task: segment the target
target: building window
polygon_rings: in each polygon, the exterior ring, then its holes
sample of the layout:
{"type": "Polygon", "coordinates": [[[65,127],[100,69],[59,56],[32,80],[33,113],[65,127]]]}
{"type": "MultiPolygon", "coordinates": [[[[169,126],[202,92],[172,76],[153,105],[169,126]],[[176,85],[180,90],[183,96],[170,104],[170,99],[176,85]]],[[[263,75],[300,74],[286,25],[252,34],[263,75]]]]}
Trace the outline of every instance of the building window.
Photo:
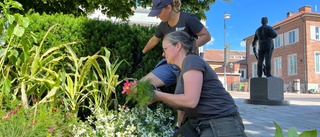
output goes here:
{"type": "Polygon", "coordinates": [[[314,35],[316,35],[316,39],[319,40],[319,27],[316,27],[316,31],[315,29],[316,34],[314,35]]]}
{"type": "Polygon", "coordinates": [[[285,45],[287,45],[295,43],[299,41],[299,29],[294,29],[294,30],[287,32],[284,34],[285,38],[284,41],[285,39],[285,45]]]}
{"type": "Polygon", "coordinates": [[[246,79],[247,79],[246,76],[246,70],[244,69],[239,69],[239,71],[238,71],[240,74],[240,78],[241,80],[246,79]]]}
{"type": "Polygon", "coordinates": [[[275,43],[275,48],[278,48],[284,45],[282,44],[283,38],[283,34],[279,34],[275,39],[274,41],[275,43]]]}
{"type": "Polygon", "coordinates": [[[288,75],[297,75],[297,55],[295,54],[290,54],[292,55],[288,55],[288,75]]]}
{"type": "Polygon", "coordinates": [[[296,39],[295,41],[295,31],[291,31],[290,33],[289,31],[289,44],[295,43],[296,39]]]}
{"type": "Polygon", "coordinates": [[[278,58],[274,58],[274,75],[277,76],[282,76],[282,62],[281,57],[276,57],[278,58]]]}
{"type": "Polygon", "coordinates": [[[310,31],[311,37],[311,39],[316,40],[320,40],[319,34],[320,28],[320,27],[316,26],[310,26],[310,29],[311,33],[310,31]]]}
{"type": "Polygon", "coordinates": [[[253,62],[252,65],[252,77],[257,77],[257,62],[253,62]]]}
{"type": "Polygon", "coordinates": [[[315,71],[316,73],[320,73],[320,53],[318,52],[319,53],[315,53],[315,71]]]}

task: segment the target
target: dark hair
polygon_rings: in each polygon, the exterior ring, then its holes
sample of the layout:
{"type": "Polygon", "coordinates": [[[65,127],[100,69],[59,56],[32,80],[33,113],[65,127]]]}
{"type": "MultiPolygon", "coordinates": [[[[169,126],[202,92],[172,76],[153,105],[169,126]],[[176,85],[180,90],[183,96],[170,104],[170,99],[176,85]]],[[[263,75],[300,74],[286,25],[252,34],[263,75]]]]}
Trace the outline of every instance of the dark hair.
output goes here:
{"type": "Polygon", "coordinates": [[[187,54],[195,54],[199,56],[199,50],[196,42],[196,38],[189,36],[189,34],[183,31],[175,31],[170,33],[169,32],[166,36],[165,34],[164,40],[165,39],[171,42],[172,43],[176,43],[180,42],[182,46],[187,52],[187,54]]]}
{"type": "Polygon", "coordinates": [[[266,17],[262,17],[261,22],[264,26],[265,25],[268,23],[268,18],[266,17]]]}

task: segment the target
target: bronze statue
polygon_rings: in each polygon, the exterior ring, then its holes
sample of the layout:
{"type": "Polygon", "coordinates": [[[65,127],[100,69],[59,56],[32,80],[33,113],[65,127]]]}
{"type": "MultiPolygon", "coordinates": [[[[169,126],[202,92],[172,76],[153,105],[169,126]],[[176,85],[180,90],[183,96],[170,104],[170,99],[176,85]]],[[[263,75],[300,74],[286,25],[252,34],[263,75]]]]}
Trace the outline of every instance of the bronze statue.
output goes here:
{"type": "Polygon", "coordinates": [[[268,19],[267,17],[263,17],[261,20],[262,26],[259,27],[256,31],[254,37],[254,41],[253,39],[252,46],[255,53],[256,49],[256,42],[259,41],[258,60],[258,66],[257,64],[258,69],[257,73],[258,77],[261,77],[262,75],[262,68],[263,62],[265,59],[265,65],[266,63],[265,70],[265,75],[268,77],[272,77],[271,72],[271,60],[274,48],[274,44],[272,39],[276,38],[277,37],[277,33],[275,31],[272,27],[267,25],[268,23],[268,19]]]}

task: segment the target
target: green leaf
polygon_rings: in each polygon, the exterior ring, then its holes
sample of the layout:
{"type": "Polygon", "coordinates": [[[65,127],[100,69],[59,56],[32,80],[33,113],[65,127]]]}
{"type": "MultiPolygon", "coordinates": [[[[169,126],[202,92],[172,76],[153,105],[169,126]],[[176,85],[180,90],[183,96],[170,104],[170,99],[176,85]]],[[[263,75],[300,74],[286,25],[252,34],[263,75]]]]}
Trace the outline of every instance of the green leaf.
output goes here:
{"type": "Polygon", "coordinates": [[[282,132],[282,128],[275,122],[273,122],[276,128],[276,132],[274,136],[275,137],[284,137],[282,132]]]}
{"type": "Polygon", "coordinates": [[[300,134],[299,137],[317,137],[317,130],[315,129],[313,130],[305,131],[300,134]]]}
{"type": "Polygon", "coordinates": [[[8,14],[7,19],[9,23],[9,24],[13,24],[14,20],[15,20],[14,15],[9,15],[8,14]]]}
{"type": "Polygon", "coordinates": [[[10,80],[7,78],[3,77],[2,81],[1,81],[3,86],[1,90],[1,91],[5,93],[9,93],[10,92],[11,84],[10,80]]]}
{"type": "Polygon", "coordinates": [[[287,133],[287,136],[290,137],[299,137],[299,136],[295,127],[293,127],[289,129],[287,133]]]}
{"type": "Polygon", "coordinates": [[[25,30],[25,28],[21,27],[15,27],[13,33],[15,35],[19,37],[20,37],[24,34],[25,30]]]}
{"type": "Polygon", "coordinates": [[[45,102],[54,96],[59,88],[60,87],[53,87],[48,93],[39,103],[45,102]]]}
{"type": "Polygon", "coordinates": [[[0,58],[4,56],[5,52],[5,49],[1,48],[0,51],[0,58]]]}
{"type": "Polygon", "coordinates": [[[12,7],[20,10],[24,10],[23,9],[22,5],[18,2],[16,1],[12,1],[12,7]]]}
{"type": "Polygon", "coordinates": [[[67,78],[67,91],[69,95],[69,98],[74,99],[75,94],[74,83],[71,77],[67,74],[66,76],[67,78]]]}
{"type": "Polygon", "coordinates": [[[13,57],[17,58],[19,55],[18,51],[15,49],[13,49],[9,51],[9,55],[8,56],[9,58],[13,57]]]}
{"type": "Polygon", "coordinates": [[[110,54],[111,54],[109,50],[105,47],[102,47],[103,52],[104,50],[105,56],[107,59],[110,59],[110,54]]]}
{"type": "Polygon", "coordinates": [[[30,25],[30,21],[29,18],[22,18],[22,24],[21,25],[25,28],[26,28],[30,25]]]}

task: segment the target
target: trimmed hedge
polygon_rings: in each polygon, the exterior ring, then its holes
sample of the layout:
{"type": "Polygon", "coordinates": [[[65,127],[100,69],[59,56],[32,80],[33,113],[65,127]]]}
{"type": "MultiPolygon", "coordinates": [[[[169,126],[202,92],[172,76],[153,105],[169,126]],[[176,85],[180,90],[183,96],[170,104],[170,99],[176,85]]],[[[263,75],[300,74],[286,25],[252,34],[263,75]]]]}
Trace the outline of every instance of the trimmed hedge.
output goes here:
{"type": "MultiPolygon", "coordinates": [[[[54,33],[50,33],[45,41],[46,49],[50,47],[75,41],[79,41],[83,44],[74,45],[73,49],[79,57],[92,55],[98,52],[103,47],[108,48],[111,52],[111,62],[115,62],[116,59],[120,60],[124,59],[128,63],[123,63],[118,70],[118,73],[121,79],[127,77],[133,77],[139,79],[151,71],[162,57],[162,53],[161,42],[152,50],[147,53],[142,62],[138,65],[133,64],[136,53],[140,52],[148,41],[153,35],[157,27],[155,26],[149,26],[149,27],[137,25],[129,25],[125,23],[114,23],[110,21],[104,21],[88,19],[87,17],[75,17],[71,15],[56,14],[52,15],[35,13],[28,16],[30,20],[30,26],[28,29],[34,33],[37,38],[42,38],[48,29],[55,24],[60,24],[55,30],[54,33]]],[[[40,43],[41,39],[37,42],[40,43]]]]}

